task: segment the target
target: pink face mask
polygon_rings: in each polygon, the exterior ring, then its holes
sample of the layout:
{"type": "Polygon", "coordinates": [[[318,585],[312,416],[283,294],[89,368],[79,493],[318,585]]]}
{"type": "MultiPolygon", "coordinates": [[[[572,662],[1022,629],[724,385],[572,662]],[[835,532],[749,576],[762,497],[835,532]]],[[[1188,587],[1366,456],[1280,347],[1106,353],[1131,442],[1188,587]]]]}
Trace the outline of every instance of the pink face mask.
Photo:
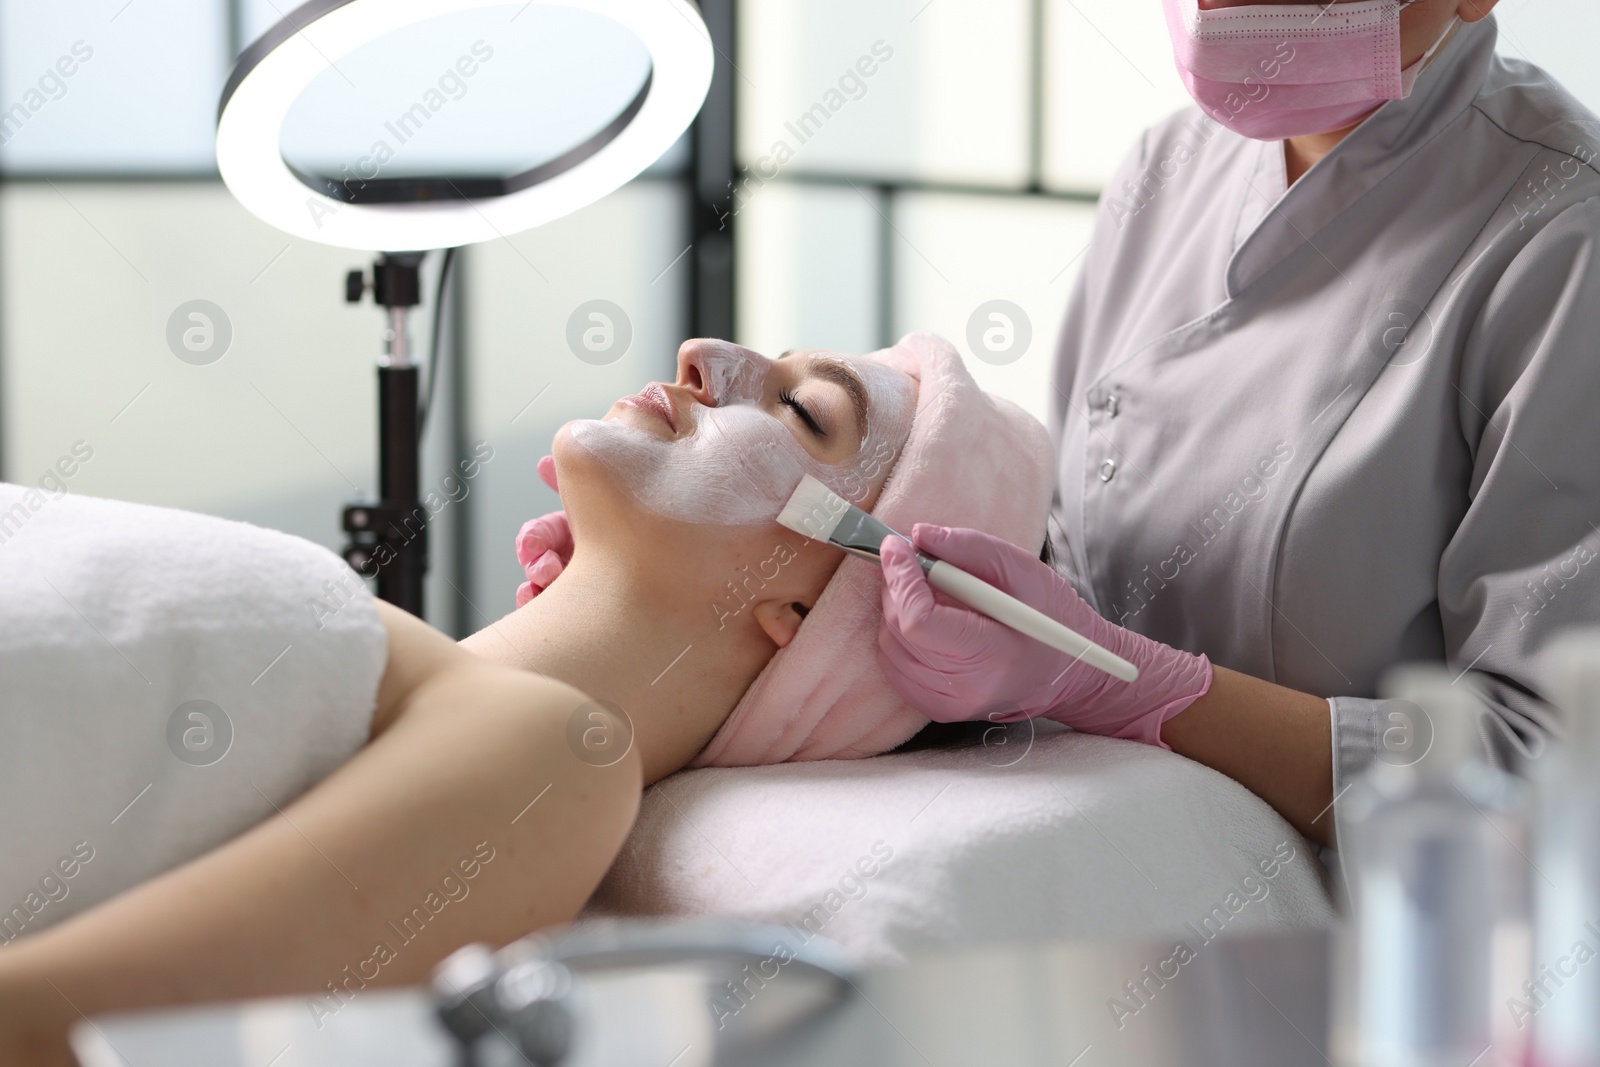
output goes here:
{"type": "Polygon", "coordinates": [[[1263,141],[1341,130],[1362,120],[1388,100],[1408,97],[1419,70],[1442,44],[1449,27],[1417,63],[1401,68],[1400,13],[1406,5],[1399,0],[1356,0],[1342,3],[1256,4],[1200,10],[1197,0],[1163,0],[1179,75],[1200,108],[1224,126],[1244,136],[1263,141]]]}

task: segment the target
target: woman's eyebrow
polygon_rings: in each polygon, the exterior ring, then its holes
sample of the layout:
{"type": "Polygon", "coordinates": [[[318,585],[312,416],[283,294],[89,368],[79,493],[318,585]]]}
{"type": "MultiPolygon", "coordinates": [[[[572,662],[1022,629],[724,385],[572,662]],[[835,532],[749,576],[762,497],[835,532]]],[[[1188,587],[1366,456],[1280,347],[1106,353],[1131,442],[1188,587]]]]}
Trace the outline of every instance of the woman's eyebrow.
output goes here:
{"type": "Polygon", "coordinates": [[[828,359],[814,360],[807,366],[807,376],[820,378],[838,385],[844,389],[850,399],[855,418],[858,438],[864,440],[867,433],[869,401],[865,387],[858,375],[843,364],[828,359]]]}

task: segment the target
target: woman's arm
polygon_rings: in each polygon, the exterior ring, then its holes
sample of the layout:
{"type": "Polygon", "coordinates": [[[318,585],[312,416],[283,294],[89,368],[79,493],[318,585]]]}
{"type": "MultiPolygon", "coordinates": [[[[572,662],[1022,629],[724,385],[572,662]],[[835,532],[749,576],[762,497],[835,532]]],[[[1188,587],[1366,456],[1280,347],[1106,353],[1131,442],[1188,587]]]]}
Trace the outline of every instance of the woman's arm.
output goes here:
{"type": "Polygon", "coordinates": [[[1220,667],[1214,667],[1211,689],[1161,726],[1160,737],[1174,751],[1226,774],[1269,803],[1306,837],[1325,845],[1333,842],[1331,715],[1327,700],[1220,667]]]}
{"type": "Polygon", "coordinates": [[[537,928],[573,919],[612,861],[636,815],[642,774],[634,751],[606,768],[579,760],[567,742],[567,719],[587,698],[567,685],[479,660],[415,618],[379,602],[390,645],[370,744],[286,808],[232,841],[60,924],[0,949],[0,1062],[71,1063],[64,1034],[79,1014],[203,1000],[293,993],[326,994],[329,1013],[362,988],[416,983],[439,959],[466,942],[506,943],[537,928]]]}
{"type": "Polygon", "coordinates": [[[972,719],[996,708],[1009,711],[1009,719],[1041,714],[1082,731],[1166,745],[1235,779],[1270,804],[1301,832],[1324,845],[1331,840],[1332,743],[1331,709],[1325,700],[1212,665],[1208,661],[1110,623],[1088,606],[1061,574],[1026,551],[980,531],[915,524],[912,533],[918,547],[1012,594],[1139,667],[1135,682],[1121,682],[956,603],[937,599],[910,550],[891,538],[884,541],[884,627],[879,637],[880,666],[906,700],[940,722],[972,719]]]}

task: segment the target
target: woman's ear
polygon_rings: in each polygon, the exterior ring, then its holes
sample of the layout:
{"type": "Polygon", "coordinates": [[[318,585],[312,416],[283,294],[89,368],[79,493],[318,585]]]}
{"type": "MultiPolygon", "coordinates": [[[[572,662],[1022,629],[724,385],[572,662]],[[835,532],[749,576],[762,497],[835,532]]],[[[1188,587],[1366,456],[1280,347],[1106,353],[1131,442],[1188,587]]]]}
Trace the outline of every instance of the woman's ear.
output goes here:
{"type": "Polygon", "coordinates": [[[757,623],[778,648],[786,647],[793,639],[803,619],[809,612],[810,606],[797,601],[783,600],[762,600],[754,606],[753,613],[757,623]]]}

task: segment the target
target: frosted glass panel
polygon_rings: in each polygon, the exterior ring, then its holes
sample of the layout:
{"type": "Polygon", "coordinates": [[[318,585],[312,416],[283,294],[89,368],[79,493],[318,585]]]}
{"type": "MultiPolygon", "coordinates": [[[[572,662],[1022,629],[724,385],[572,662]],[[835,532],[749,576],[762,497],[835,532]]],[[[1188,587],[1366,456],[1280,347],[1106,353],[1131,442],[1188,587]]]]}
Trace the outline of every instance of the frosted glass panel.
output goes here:
{"type": "Polygon", "coordinates": [[[899,0],[752,0],[740,7],[739,137],[741,160],[766,178],[787,171],[1023,186],[1028,180],[1030,133],[1030,4],[1024,0],[987,0],[983,4],[899,0]]]}
{"type": "Polygon", "coordinates": [[[895,332],[917,329],[936,331],[954,342],[980,385],[1015,402],[1044,421],[1048,413],[1051,368],[1060,319],[1093,225],[1093,207],[1043,198],[907,194],[897,197],[893,220],[899,234],[891,245],[895,261],[895,332]]]}
{"type": "Polygon", "coordinates": [[[548,452],[555,429],[572,418],[599,418],[617,398],[637,392],[649,380],[672,380],[676,352],[687,331],[683,315],[689,271],[686,201],[675,184],[637,181],[578,213],[506,240],[471,247],[465,252],[466,342],[470,355],[467,404],[469,439],[487,441],[496,452],[478,480],[472,520],[470,605],[466,629],[477,630],[515,608],[514,593],[523,576],[512,545],[523,521],[560,507],[558,498],[537,478],[536,461],[548,452]]]}
{"type": "Polygon", "coordinates": [[[1591,0],[1504,0],[1494,10],[1501,31],[1498,49],[1505,56],[1525,59],[1542,67],[1558,79],[1592,110],[1600,111],[1600,66],[1595,63],[1595,45],[1600,39],[1600,7],[1591,0]]]}
{"type": "Polygon", "coordinates": [[[153,171],[214,173],[214,117],[227,62],[227,6],[217,0],[161,0],[155,3],[124,0],[73,0],[69,3],[43,3],[36,0],[0,0],[0,109],[0,167],[10,171],[153,171]]]}
{"type": "Polygon", "coordinates": [[[880,348],[879,276],[882,197],[875,191],[797,183],[767,185],[737,217],[739,342],[771,356],[790,348],[825,348],[858,353],[880,348]]]}
{"type": "MultiPolygon", "coordinates": [[[[10,184],[0,198],[5,297],[0,306],[0,341],[6,354],[0,389],[6,480],[31,485],[78,440],[94,451],[70,481],[69,491],[190,509],[285,530],[340,552],[345,541],[338,521],[343,505],[376,489],[375,360],[381,346],[382,315],[369,303],[356,308],[343,301],[343,273],[368,262],[364,255],[286,238],[245,213],[220,184],[10,184]]],[[[453,499],[432,526],[427,618],[446,631],[454,627],[454,596],[446,577],[460,507],[453,499]]],[[[423,494],[461,495],[444,477],[453,471],[446,416],[451,400],[446,379],[435,398],[422,470],[423,494]]],[[[423,270],[428,303],[413,319],[413,340],[428,345],[435,261],[423,270]]]]}
{"type": "MultiPolygon", "coordinates": [[[[372,484],[374,357],[380,343],[381,317],[373,307],[352,308],[342,301],[343,272],[364,262],[362,255],[292,240],[246,214],[219,183],[128,185],[15,183],[4,188],[4,451],[7,477],[26,482],[79,437],[97,450],[73,490],[233,515],[246,503],[326,490],[337,500],[372,484]],[[221,353],[206,365],[191,362],[209,339],[191,328],[206,331],[221,353]],[[178,312],[196,299],[216,306],[203,321],[178,312]],[[168,329],[176,313],[182,355],[168,342],[168,329]]],[[[330,509],[298,532],[330,544],[338,516],[330,509]]]]}
{"type": "Polygon", "coordinates": [[[1045,35],[1044,118],[1042,130],[1044,185],[1070,191],[1097,192],[1104,186],[1145,127],[1178,109],[1192,104],[1176,73],[1160,0],[1045,0],[1045,35]]]}
{"type": "Polygon", "coordinates": [[[681,173],[690,162],[692,125],[663,155],[642,173],[647,176],[653,177],[681,173]]]}
{"type": "Polygon", "coordinates": [[[238,0],[239,10],[239,31],[241,50],[301,4],[295,0],[238,0]]]}

